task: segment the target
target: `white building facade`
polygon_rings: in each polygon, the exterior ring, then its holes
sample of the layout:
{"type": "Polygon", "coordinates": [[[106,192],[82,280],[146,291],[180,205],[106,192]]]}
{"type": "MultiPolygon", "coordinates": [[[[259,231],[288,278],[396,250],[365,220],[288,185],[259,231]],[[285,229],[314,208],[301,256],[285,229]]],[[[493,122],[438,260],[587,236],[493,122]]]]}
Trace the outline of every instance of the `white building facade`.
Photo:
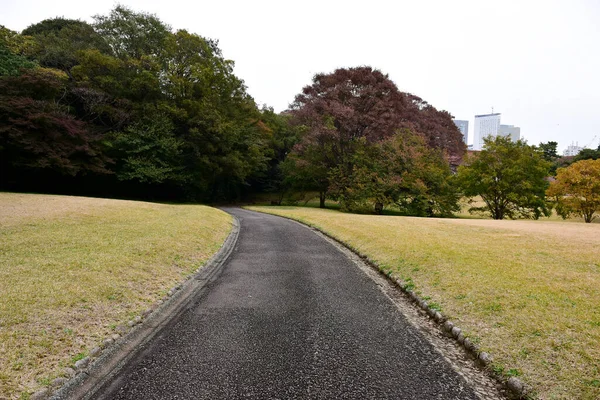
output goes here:
{"type": "Polygon", "coordinates": [[[491,113],[493,114],[475,115],[474,126],[474,135],[473,150],[482,150],[484,143],[483,138],[490,136],[494,137],[498,135],[499,130],[500,126],[500,113],[491,113]]]}
{"type": "Polygon", "coordinates": [[[579,147],[578,142],[577,143],[573,143],[567,147],[567,149],[563,151],[563,156],[576,156],[582,149],[583,151],[583,147],[579,147]]]}
{"type": "Polygon", "coordinates": [[[501,125],[499,126],[498,135],[499,135],[507,137],[510,137],[513,142],[519,141],[520,137],[520,127],[516,127],[513,125],[501,125]]]}

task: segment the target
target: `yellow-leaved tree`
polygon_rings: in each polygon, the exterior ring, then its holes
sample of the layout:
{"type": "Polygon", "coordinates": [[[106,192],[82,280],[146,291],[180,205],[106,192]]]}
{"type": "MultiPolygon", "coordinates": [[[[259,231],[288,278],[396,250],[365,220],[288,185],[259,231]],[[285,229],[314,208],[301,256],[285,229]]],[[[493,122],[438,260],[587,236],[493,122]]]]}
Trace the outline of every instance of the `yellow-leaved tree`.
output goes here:
{"type": "Polygon", "coordinates": [[[596,216],[595,214],[600,213],[600,159],[596,160],[584,160],[576,162],[565,168],[558,168],[556,179],[547,190],[547,195],[555,200],[555,206],[558,214],[565,218],[573,214],[578,215],[583,217],[586,223],[590,223],[596,216]]]}

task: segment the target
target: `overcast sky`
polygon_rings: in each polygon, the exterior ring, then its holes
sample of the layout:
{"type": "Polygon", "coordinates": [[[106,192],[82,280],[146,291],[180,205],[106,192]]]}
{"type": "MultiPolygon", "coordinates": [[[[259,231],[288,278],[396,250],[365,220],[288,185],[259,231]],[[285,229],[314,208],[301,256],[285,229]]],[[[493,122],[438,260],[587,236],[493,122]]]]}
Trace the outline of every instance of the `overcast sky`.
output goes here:
{"type": "MultiPolygon", "coordinates": [[[[600,138],[600,0],[590,0],[414,1],[342,1],[326,0],[278,1],[242,0],[236,1],[125,0],[118,2],[136,10],[154,13],[174,29],[185,29],[219,41],[224,56],[235,61],[235,74],[245,81],[249,92],[260,105],[264,103],[279,111],[285,110],[303,86],[308,85],[316,72],[330,72],[339,67],[369,65],[387,73],[400,89],[417,95],[439,109],[447,110],[458,119],[469,119],[469,136],[472,143],[474,115],[499,111],[502,123],[520,126],[522,135],[532,144],[553,140],[558,141],[560,154],[571,141],[597,148],[600,138]]],[[[91,21],[91,15],[109,13],[117,1],[0,0],[0,24],[17,31],[43,19],[60,16],[91,21]]]]}

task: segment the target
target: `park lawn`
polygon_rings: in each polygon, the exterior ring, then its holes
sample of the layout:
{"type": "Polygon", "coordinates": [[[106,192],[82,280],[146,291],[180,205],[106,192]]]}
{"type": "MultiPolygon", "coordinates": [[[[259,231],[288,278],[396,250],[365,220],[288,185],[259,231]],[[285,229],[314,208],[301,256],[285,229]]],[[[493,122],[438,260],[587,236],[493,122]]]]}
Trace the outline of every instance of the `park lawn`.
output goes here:
{"type": "Polygon", "coordinates": [[[221,210],[197,205],[170,205],[140,202],[63,196],[0,193],[0,398],[27,398],[29,393],[47,384],[112,333],[116,326],[127,322],[163,297],[167,291],[203,264],[220,248],[232,226],[232,218],[221,210]]]}
{"type": "Polygon", "coordinates": [[[445,219],[347,214],[338,211],[299,207],[248,207],[248,209],[286,216],[316,227],[337,238],[410,284],[423,297],[436,305],[483,350],[494,356],[493,370],[508,376],[517,376],[533,387],[538,397],[545,399],[600,399],[600,225],[557,221],[500,221],[476,219],[445,219]]]}

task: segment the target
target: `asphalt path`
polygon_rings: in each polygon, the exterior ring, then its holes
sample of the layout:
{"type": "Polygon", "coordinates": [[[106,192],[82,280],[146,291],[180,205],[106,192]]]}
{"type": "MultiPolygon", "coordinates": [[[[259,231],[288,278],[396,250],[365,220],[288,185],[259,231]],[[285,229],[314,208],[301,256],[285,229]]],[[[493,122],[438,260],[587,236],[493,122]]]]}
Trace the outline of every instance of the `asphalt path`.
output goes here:
{"type": "Polygon", "coordinates": [[[241,226],[238,241],[220,276],[190,302],[186,309],[132,357],[115,379],[97,392],[95,399],[474,399],[479,398],[466,382],[404,316],[375,283],[337,248],[309,229],[295,222],[278,217],[234,208],[226,210],[238,218],[241,226]]]}

